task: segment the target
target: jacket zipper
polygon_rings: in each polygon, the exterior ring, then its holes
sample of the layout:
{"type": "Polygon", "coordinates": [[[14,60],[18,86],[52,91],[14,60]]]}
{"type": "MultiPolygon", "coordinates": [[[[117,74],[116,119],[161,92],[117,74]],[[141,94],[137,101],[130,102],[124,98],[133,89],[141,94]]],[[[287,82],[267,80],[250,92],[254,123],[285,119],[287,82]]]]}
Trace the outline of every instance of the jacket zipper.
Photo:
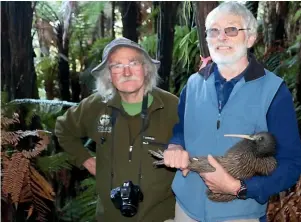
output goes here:
{"type": "Polygon", "coordinates": [[[132,155],[133,145],[130,145],[129,148],[129,162],[133,161],[132,160],[132,155]]]}

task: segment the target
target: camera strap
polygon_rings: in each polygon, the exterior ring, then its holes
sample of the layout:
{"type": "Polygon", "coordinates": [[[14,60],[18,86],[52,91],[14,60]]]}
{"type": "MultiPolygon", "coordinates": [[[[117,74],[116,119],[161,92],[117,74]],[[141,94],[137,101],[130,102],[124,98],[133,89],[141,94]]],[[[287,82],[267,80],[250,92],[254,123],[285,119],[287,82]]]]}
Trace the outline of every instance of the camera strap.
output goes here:
{"type": "Polygon", "coordinates": [[[141,132],[140,136],[141,138],[140,142],[141,150],[140,148],[140,153],[139,158],[140,156],[139,165],[138,182],[139,187],[142,177],[142,154],[143,148],[144,134],[146,129],[147,117],[148,99],[148,92],[143,98],[141,114],[140,113],[141,119],[141,132]]]}
{"type": "MultiPolygon", "coordinates": [[[[138,184],[140,187],[140,184],[142,176],[142,160],[141,156],[143,148],[144,133],[146,129],[147,123],[146,125],[147,121],[148,95],[147,93],[143,98],[141,114],[140,113],[141,119],[141,132],[140,136],[141,138],[141,142],[140,147],[141,145],[140,154],[138,178],[138,184]]],[[[114,170],[114,146],[115,148],[114,139],[115,141],[114,124],[115,126],[118,111],[114,108],[112,110],[112,138],[111,157],[111,179],[110,183],[111,189],[113,188],[114,170]]]]}
{"type": "Polygon", "coordinates": [[[111,170],[110,175],[111,173],[111,179],[110,184],[112,190],[113,185],[114,171],[114,146],[115,148],[114,139],[114,130],[115,132],[114,127],[115,125],[118,112],[114,107],[112,110],[111,118],[112,122],[112,139],[111,156],[111,170]]]}

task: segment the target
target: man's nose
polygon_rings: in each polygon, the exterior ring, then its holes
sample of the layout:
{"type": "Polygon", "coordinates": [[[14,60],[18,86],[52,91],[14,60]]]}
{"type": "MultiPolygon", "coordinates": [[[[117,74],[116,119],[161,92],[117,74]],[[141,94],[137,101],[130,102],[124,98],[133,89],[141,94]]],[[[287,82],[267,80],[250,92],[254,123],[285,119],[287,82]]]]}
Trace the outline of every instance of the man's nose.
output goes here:
{"type": "Polygon", "coordinates": [[[228,37],[225,32],[224,30],[220,30],[218,37],[219,40],[224,40],[228,39],[228,37]]]}
{"type": "Polygon", "coordinates": [[[132,75],[131,71],[129,66],[124,66],[124,76],[128,76],[132,75]]]}

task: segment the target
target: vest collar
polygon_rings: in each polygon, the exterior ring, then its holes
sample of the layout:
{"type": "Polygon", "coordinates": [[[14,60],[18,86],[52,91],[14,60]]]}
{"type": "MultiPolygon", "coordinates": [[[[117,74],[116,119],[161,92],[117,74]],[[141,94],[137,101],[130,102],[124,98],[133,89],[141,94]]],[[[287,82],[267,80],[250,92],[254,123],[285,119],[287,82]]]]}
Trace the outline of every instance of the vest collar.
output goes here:
{"type": "MultiPolygon", "coordinates": [[[[265,75],[265,71],[263,65],[258,62],[255,57],[252,53],[248,53],[249,64],[244,72],[244,78],[246,82],[254,80],[259,78],[265,75]]],[[[213,62],[202,69],[198,72],[201,75],[207,80],[214,70],[214,66],[217,64],[213,62]]]]}

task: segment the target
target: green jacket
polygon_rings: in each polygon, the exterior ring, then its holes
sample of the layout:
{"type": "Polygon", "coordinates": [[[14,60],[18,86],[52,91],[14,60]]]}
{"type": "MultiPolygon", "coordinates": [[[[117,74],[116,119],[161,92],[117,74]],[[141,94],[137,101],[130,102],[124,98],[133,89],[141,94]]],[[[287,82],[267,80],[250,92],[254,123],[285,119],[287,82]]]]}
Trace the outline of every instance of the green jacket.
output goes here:
{"type": "Polygon", "coordinates": [[[171,94],[158,88],[151,93],[154,99],[151,105],[148,109],[147,127],[144,135],[146,139],[142,149],[140,133],[141,127],[141,118],[139,114],[134,116],[129,116],[122,108],[120,96],[116,95],[112,100],[107,103],[101,102],[100,96],[96,93],[86,98],[77,107],[72,107],[62,116],[57,119],[55,131],[57,137],[60,144],[66,151],[75,157],[76,165],[81,166],[84,161],[91,157],[88,151],[83,146],[81,138],[86,137],[92,138],[96,143],[96,177],[97,191],[103,207],[96,210],[100,213],[97,214],[98,221],[111,222],[127,221],[160,222],[174,217],[174,212],[175,200],[171,189],[171,185],[175,172],[162,167],[157,169],[152,165],[153,159],[148,152],[149,149],[156,150],[164,148],[158,144],[167,144],[172,135],[172,130],[174,125],[178,120],[177,110],[178,98],[171,94]],[[110,198],[111,182],[113,188],[121,186],[123,182],[130,180],[137,185],[139,169],[140,157],[142,165],[142,177],[140,186],[144,196],[144,200],[140,203],[138,212],[134,217],[130,218],[123,217],[120,212],[114,206],[110,198]],[[116,109],[116,119],[113,127],[111,118],[110,124],[105,117],[112,117],[112,113],[112,109],[116,109]],[[113,178],[111,181],[111,161],[112,149],[114,150],[113,155],[113,178]],[[131,163],[129,160],[129,146],[133,145],[131,163]]]}

